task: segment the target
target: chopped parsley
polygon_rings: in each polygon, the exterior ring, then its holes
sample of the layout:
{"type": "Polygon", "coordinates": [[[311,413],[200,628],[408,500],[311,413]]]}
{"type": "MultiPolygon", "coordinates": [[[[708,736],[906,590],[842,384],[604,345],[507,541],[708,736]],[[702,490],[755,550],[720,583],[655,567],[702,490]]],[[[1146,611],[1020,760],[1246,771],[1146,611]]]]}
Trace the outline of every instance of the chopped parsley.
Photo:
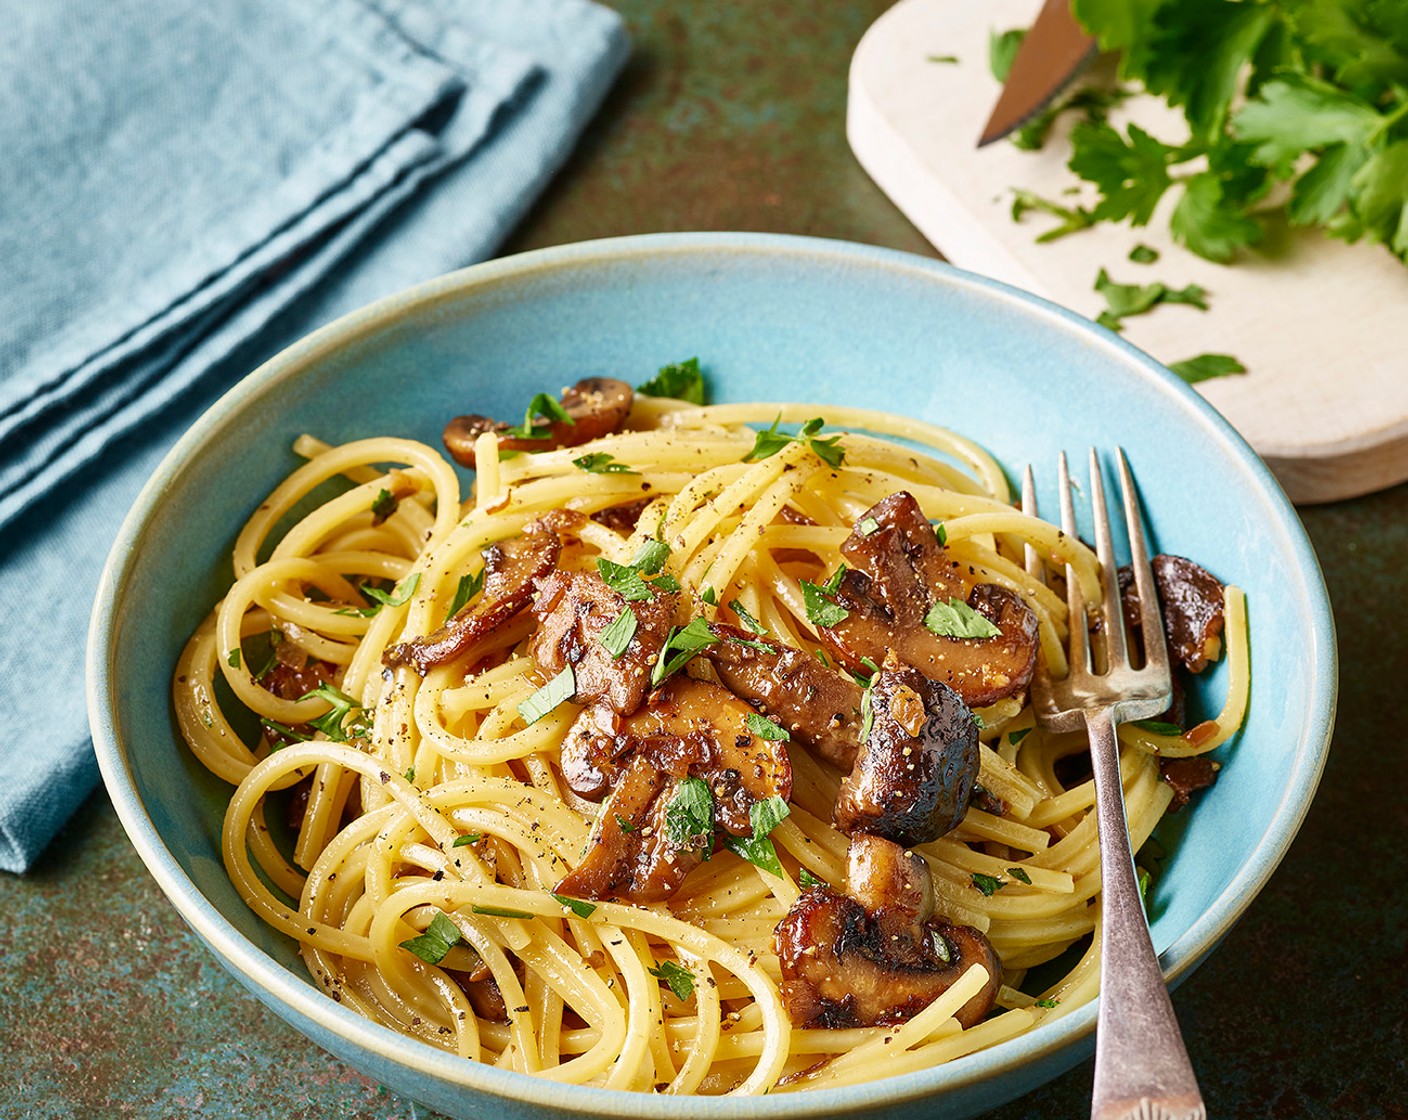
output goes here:
{"type": "Polygon", "coordinates": [[[241,666],[241,649],[236,647],[227,652],[227,664],[234,669],[239,669],[241,666]]]}
{"type": "Polygon", "coordinates": [[[934,930],[931,935],[931,945],[937,958],[944,964],[951,964],[953,957],[952,949],[946,937],[939,930],[934,930]]]}
{"type": "Polygon", "coordinates": [[[573,465],[579,469],[589,473],[612,474],[639,473],[626,464],[618,461],[611,454],[603,452],[592,452],[572,460],[573,465]]]}
{"type": "Polygon", "coordinates": [[[1033,728],[1023,728],[1008,732],[1008,739],[1012,746],[1018,746],[1031,732],[1033,728]]]}
{"type": "Polygon", "coordinates": [[[990,897],[1006,885],[1000,878],[979,873],[971,873],[972,884],[986,897],[990,897]]]}
{"type": "Polygon", "coordinates": [[[724,833],[724,843],[733,852],[747,861],[777,877],[782,878],[782,868],[770,835],[774,828],[790,814],[790,808],[781,797],[774,796],[764,801],[756,802],[750,808],[750,821],[753,831],[751,837],[739,837],[724,833]]]}
{"type": "Polygon", "coordinates": [[[1133,721],[1133,726],[1154,734],[1169,736],[1183,736],[1184,730],[1175,724],[1157,720],[1150,719],[1133,721]]]}
{"type": "Polygon", "coordinates": [[[798,876],[799,884],[805,889],[809,889],[817,887],[829,888],[829,884],[824,880],[818,877],[805,867],[801,867],[798,876]]]}
{"type": "Polygon", "coordinates": [[[1187,383],[1192,384],[1213,378],[1247,373],[1246,367],[1234,357],[1222,354],[1207,353],[1191,358],[1169,364],[1168,368],[1187,383]]]}
{"type": "Polygon", "coordinates": [[[581,918],[589,918],[597,908],[595,904],[582,900],[569,897],[553,892],[549,892],[552,898],[581,918]]]}
{"type": "Polygon", "coordinates": [[[780,412],[771,426],[755,433],[755,445],[743,461],[747,462],[761,460],[771,457],[793,442],[806,442],[813,453],[834,469],[840,466],[844,460],[844,451],[839,445],[839,434],[822,439],[819,434],[826,423],[821,417],[806,420],[797,436],[779,431],[781,416],[780,412]]]}
{"type": "Polygon", "coordinates": [[[629,602],[649,600],[652,596],[652,592],[643,579],[639,570],[631,565],[622,565],[602,557],[598,557],[597,562],[598,573],[606,584],[629,602]]]}
{"type": "Polygon", "coordinates": [[[399,501],[391,491],[381,488],[371,507],[371,511],[373,515],[373,525],[380,525],[396,512],[399,506],[399,501]]]}
{"type": "Polygon", "coordinates": [[[651,688],[656,687],[665,679],[680,669],[702,649],[719,641],[709,628],[708,624],[702,617],[693,619],[686,627],[673,629],[662,647],[651,675],[651,688]]]}
{"type": "Polygon", "coordinates": [[[924,621],[926,627],[937,636],[964,639],[987,639],[1000,635],[1000,629],[985,617],[957,598],[950,598],[947,603],[935,602],[926,615],[924,621]]]}
{"type": "Polygon", "coordinates": [[[311,740],[311,736],[303,733],[283,723],[266,718],[261,717],[259,722],[264,727],[278,736],[293,742],[306,742],[311,740]]]}
{"type": "Polygon", "coordinates": [[[744,606],[740,600],[736,598],[728,604],[739,620],[745,627],[755,634],[764,636],[768,631],[744,606]]]}
{"type": "Polygon", "coordinates": [[[488,916],[523,919],[529,919],[533,917],[531,913],[515,909],[475,904],[471,906],[471,910],[474,914],[488,916]]]}
{"type": "Polygon", "coordinates": [[[666,837],[671,844],[684,849],[702,849],[705,860],[709,856],[714,830],[714,800],[707,782],[694,776],[682,780],[677,792],[666,807],[665,822],[666,837]]]}
{"type": "Polygon", "coordinates": [[[805,580],[801,581],[804,604],[808,619],[815,627],[826,628],[837,626],[849,616],[849,611],[835,602],[834,597],[846,569],[843,564],[837,572],[826,584],[819,586],[805,580]]]}
{"type": "Polygon", "coordinates": [[[703,602],[711,606],[717,606],[718,602],[717,594],[714,588],[710,585],[705,585],[701,590],[700,597],[703,602]]]}
{"type": "Polygon", "coordinates": [[[517,709],[524,720],[526,726],[530,726],[547,715],[561,704],[575,694],[576,684],[572,668],[569,664],[555,677],[517,705],[517,709]]]}
{"type": "Polygon", "coordinates": [[[603,629],[598,638],[599,644],[615,659],[622,657],[629,647],[637,630],[638,619],[628,604],[613,622],[603,629]]]}
{"type": "Polygon", "coordinates": [[[661,591],[673,593],[681,590],[681,586],[678,580],[672,575],[668,573],[664,573],[649,581],[650,585],[661,591]]]}
{"type": "Polygon", "coordinates": [[[374,601],[371,606],[363,608],[344,608],[333,612],[339,615],[356,616],[370,618],[378,614],[384,606],[399,607],[409,602],[419,584],[420,572],[414,572],[398,595],[394,586],[391,594],[370,584],[361,584],[358,589],[364,596],[374,601]]]}
{"type": "Polygon", "coordinates": [[[762,739],[769,741],[785,741],[790,740],[790,735],[786,729],[761,714],[751,711],[745,718],[746,727],[755,735],[762,739]]]}
{"type": "Polygon", "coordinates": [[[1012,878],[1026,885],[1031,885],[1031,878],[1025,869],[1020,867],[1007,867],[1007,872],[1012,878]]]}
{"type": "Polygon", "coordinates": [[[575,422],[560,402],[547,394],[540,392],[534,396],[525,412],[523,424],[518,427],[510,427],[503,433],[507,438],[530,440],[546,440],[551,436],[551,423],[560,422],[575,427],[575,422]],[[546,423],[541,424],[535,423],[535,418],[542,418],[546,423]]]}
{"type": "Polygon", "coordinates": [[[637,831],[637,826],[629,819],[624,817],[619,814],[615,814],[615,821],[623,833],[631,833],[637,831]]]}
{"type": "Polygon", "coordinates": [[[1060,1000],[1052,998],[1044,998],[1035,1001],[1034,1006],[1046,1009],[1050,1009],[1059,1006],[1060,1000]]]}
{"type": "Polygon", "coordinates": [[[455,615],[472,599],[482,590],[486,572],[482,569],[477,572],[464,575],[458,581],[455,593],[449,606],[446,617],[446,622],[455,615]]]}
{"type": "Polygon", "coordinates": [[[268,630],[243,639],[241,645],[242,659],[254,681],[262,680],[277,664],[277,648],[284,640],[281,632],[277,630],[268,630]]]}
{"type": "Polygon", "coordinates": [[[324,733],[332,741],[344,743],[367,734],[368,728],[363,716],[350,726],[346,725],[347,717],[354,712],[363,711],[362,707],[355,699],[328,683],[323,683],[299,697],[300,701],[314,698],[323,700],[332,706],[323,716],[307,721],[309,725],[324,733]]]}
{"type": "Polygon", "coordinates": [[[1094,289],[1105,298],[1106,307],[1096,319],[1102,325],[1116,331],[1121,330],[1125,318],[1146,313],[1161,304],[1187,304],[1207,311],[1206,290],[1194,283],[1179,289],[1174,289],[1158,281],[1147,285],[1115,283],[1103,267],[1096,277],[1094,289]]]}
{"type": "Polygon", "coordinates": [[[687,1001],[693,994],[695,985],[694,976],[686,969],[673,961],[663,961],[659,966],[647,969],[650,974],[662,980],[679,999],[687,1001]]]}
{"type": "Polygon", "coordinates": [[[1128,255],[1128,259],[1133,263],[1150,264],[1157,262],[1159,255],[1158,251],[1151,246],[1141,243],[1135,245],[1128,255]]]}
{"type": "Polygon", "coordinates": [[[428,964],[437,965],[443,960],[450,948],[461,940],[460,931],[453,921],[442,912],[438,910],[424,933],[400,943],[400,947],[410,952],[428,964]]]}
{"type": "Polygon", "coordinates": [[[477,843],[483,839],[483,833],[473,832],[458,836],[451,846],[456,848],[467,846],[477,843]]]}
{"type": "Polygon", "coordinates": [[[632,561],[630,566],[647,575],[654,575],[660,572],[669,558],[671,550],[664,542],[656,539],[648,539],[641,545],[632,561]]]}
{"type": "Polygon", "coordinates": [[[682,362],[668,364],[660,368],[654,377],[637,386],[637,391],[651,396],[678,399],[697,405],[704,405],[706,387],[704,377],[700,369],[698,357],[694,357],[682,362]]]}
{"type": "Polygon", "coordinates": [[[940,547],[946,546],[947,542],[947,533],[945,524],[941,521],[935,524],[934,529],[936,540],[940,547]]]}
{"type": "Polygon", "coordinates": [[[416,771],[414,766],[411,766],[405,771],[403,776],[407,782],[414,783],[416,771]]]}

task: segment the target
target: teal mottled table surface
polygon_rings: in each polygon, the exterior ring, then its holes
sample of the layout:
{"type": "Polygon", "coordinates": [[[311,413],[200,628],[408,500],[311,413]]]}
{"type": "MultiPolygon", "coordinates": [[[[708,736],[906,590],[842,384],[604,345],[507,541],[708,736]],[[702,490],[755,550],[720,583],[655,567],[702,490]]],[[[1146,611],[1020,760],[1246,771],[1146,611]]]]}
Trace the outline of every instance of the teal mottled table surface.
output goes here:
{"type": "MultiPolygon", "coordinates": [[[[1398,986],[1408,969],[1408,753],[1397,705],[1408,670],[1408,486],[1375,496],[1302,512],[1327,577],[1340,637],[1342,694],[1335,742],[1321,788],[1301,835],[1267,889],[1210,960],[1177,991],[1175,1001],[1213,1118],[1408,1118],[1408,1044],[1398,986]]],[[[29,876],[0,878],[0,1046],[7,1058],[0,1117],[258,1117],[387,1120],[434,1115],[358,1075],[296,1034],[226,977],[162,897],[126,840],[104,793],[97,793],[29,876]]],[[[618,5],[636,41],[634,58],[576,155],[508,246],[508,252],[592,238],[665,230],[765,230],[857,240],[933,256],[933,251],[858,167],[843,138],[847,64],[860,35],[887,5],[877,2],[711,4],[700,0],[626,0],[618,5]]],[[[1088,1062],[1045,1088],[992,1114],[997,1119],[1088,1116],[1088,1062]]]]}

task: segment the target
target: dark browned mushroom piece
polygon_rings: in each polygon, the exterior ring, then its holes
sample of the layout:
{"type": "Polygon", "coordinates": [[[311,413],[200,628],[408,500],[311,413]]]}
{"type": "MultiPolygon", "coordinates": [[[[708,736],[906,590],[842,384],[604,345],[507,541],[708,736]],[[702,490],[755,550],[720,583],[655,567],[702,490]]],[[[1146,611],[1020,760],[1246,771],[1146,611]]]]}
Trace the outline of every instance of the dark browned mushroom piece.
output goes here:
{"type": "Polygon", "coordinates": [[[538,581],[538,597],[533,609],[540,622],[530,642],[532,657],[550,678],[571,665],[576,684],[575,702],[589,705],[601,700],[618,715],[629,715],[639,708],[647,692],[655,660],[668,637],[679,595],[650,587],[650,598],[628,603],[622,595],[608,586],[596,573],[556,571],[538,581]],[[628,609],[636,616],[635,632],[622,654],[616,658],[600,641],[602,633],[628,609]]]}
{"type": "Polygon", "coordinates": [[[845,894],[823,885],[806,891],[780,922],[774,934],[783,976],[782,995],[790,1017],[795,1026],[830,1029],[902,1023],[939,998],[973,963],[981,963],[990,975],[984,987],[958,1010],[956,1017],[965,1029],[982,1020],[992,1007],[1002,978],[1001,962],[989,941],[975,928],[952,925],[936,914],[930,871],[921,857],[879,837],[857,835],[850,843],[845,894]]]}
{"type": "Polygon", "coordinates": [[[709,627],[719,642],[702,651],[726,687],[777,719],[790,733],[849,774],[841,788],[834,811],[835,824],[847,834],[862,830],[909,846],[935,839],[956,827],[966,810],[979,769],[977,722],[955,691],[900,662],[891,651],[872,685],[869,726],[864,714],[864,689],[847,675],[822,665],[815,657],[716,622],[709,627]]]}
{"type": "Polygon", "coordinates": [[[581,862],[554,889],[571,897],[657,901],[670,896],[713,846],[713,836],[683,835],[666,824],[670,807],[685,778],[703,779],[712,793],[714,826],[739,837],[752,835],[751,808],[775,796],[787,800],[791,791],[791,764],[783,743],[757,737],[747,723],[754,710],[719,685],[678,675],[665,683],[636,714],[622,720],[601,704],[580,714],[562,747],[563,774],[577,793],[595,800],[610,790],[581,862]]]}
{"type": "Polygon", "coordinates": [[[951,558],[912,495],[902,491],[883,499],[864,514],[840,550],[850,564],[834,595],[835,602],[847,611],[847,618],[819,631],[828,648],[844,665],[859,671],[866,657],[878,663],[890,649],[929,678],[948,684],[972,707],[989,705],[1024,689],[1032,676],[1037,652],[1037,619],[1017,594],[996,585],[974,582],[971,571],[951,558]],[[924,623],[932,605],[959,599],[999,629],[995,637],[975,639],[940,636],[924,623]]]}
{"type": "Polygon", "coordinates": [[[840,787],[832,816],[838,829],[852,836],[865,832],[906,846],[932,841],[957,827],[966,812],[980,765],[977,722],[956,691],[899,662],[892,652],[871,684],[871,725],[852,770],[840,787]]]}
{"type": "Polygon", "coordinates": [[[531,602],[536,581],[554,569],[561,549],[561,539],[552,522],[544,519],[529,524],[521,536],[494,545],[485,550],[485,581],[480,597],[463,607],[442,626],[430,635],[411,639],[388,648],[383,655],[383,663],[392,667],[410,663],[423,676],[431,667],[453,660],[515,616],[531,602]]]}
{"type": "Polygon", "coordinates": [[[701,651],[725,686],[735,694],[751,702],[779,721],[788,731],[842,770],[850,770],[855,763],[862,720],[862,688],[852,678],[822,664],[815,656],[724,623],[714,623],[708,628],[719,641],[701,651]]]}
{"type": "Polygon", "coordinates": [[[1193,794],[1214,784],[1219,772],[1219,764],[1205,755],[1199,755],[1182,758],[1172,758],[1160,757],[1159,762],[1160,778],[1172,788],[1174,796],[1167,811],[1176,812],[1189,803],[1193,794]]]}
{"type": "MultiPolygon", "coordinates": [[[[1163,616],[1164,630],[1172,657],[1190,672],[1199,673],[1216,656],[1221,633],[1224,627],[1224,589],[1219,580],[1195,562],[1175,555],[1161,554],[1153,558],[1152,567],[1163,616]]],[[[1133,634],[1139,634],[1142,616],[1139,594],[1134,584],[1132,568],[1124,567],[1118,571],[1123,611],[1128,629],[1133,634]]]]}
{"type": "Polygon", "coordinates": [[[590,377],[581,380],[564,391],[560,402],[571,421],[553,420],[533,424],[534,437],[504,436],[513,425],[477,414],[456,415],[445,427],[442,438],[447,450],[456,461],[469,468],[475,468],[475,441],[488,430],[500,433],[499,448],[503,450],[526,451],[543,451],[579,445],[620,430],[629,415],[633,401],[633,391],[628,383],[613,378],[590,377]]]}

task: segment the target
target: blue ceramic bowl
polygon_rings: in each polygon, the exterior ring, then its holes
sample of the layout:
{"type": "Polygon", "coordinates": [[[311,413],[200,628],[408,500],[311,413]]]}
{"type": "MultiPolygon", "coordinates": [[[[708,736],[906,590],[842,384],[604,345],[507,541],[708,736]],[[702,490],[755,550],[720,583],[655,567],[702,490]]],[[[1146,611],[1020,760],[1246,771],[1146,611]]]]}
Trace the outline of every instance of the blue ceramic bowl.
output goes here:
{"type": "MultiPolygon", "coordinates": [[[[1020,292],[930,261],[877,248],[790,237],[698,234],[639,237],[555,248],[489,263],[434,280],[339,320],[266,363],[215,404],[166,458],[129,515],[107,565],[91,635],[89,688],[93,733],[104,777],[124,827],[164,892],[228,970],[285,1020],[371,1077],[455,1117],[604,1116],[708,1119],[856,1115],[968,1117],[1028,1091],[1073,1065],[1091,1049],[1096,1009],[1090,1005],[1012,1042],[929,1071],[859,1087],[756,1099],[676,1099],[564,1087],[460,1060],[371,1024],[323,996],[310,982],[292,944],[259,924],[230,887],[219,857],[223,789],[186,755],[174,725],[168,677],[184,641],[229,581],[229,545],[254,506],[295,464],[289,443],[305,429],[333,442],[392,432],[435,444],[446,417],[465,411],[514,416],[531,393],[595,374],[642,380],[664,362],[700,355],[718,400],[798,400],[892,409],[953,427],[987,445],[1014,474],[1030,461],[1049,484],[1058,450],[1121,445],[1129,451],[1158,547],[1193,557],[1248,592],[1254,669],[1250,715],[1215,787],[1178,818],[1172,858],[1153,898],[1153,936],[1170,980],[1185,976],[1217,944],[1267,881],[1302,822],[1326,757],[1335,700],[1336,668],[1331,616],[1319,568],[1293,510],[1257,456],[1199,396],[1146,356],[1086,320],[1020,292]]],[[[1202,702],[1220,703],[1221,675],[1213,673],[1202,702]]]]}

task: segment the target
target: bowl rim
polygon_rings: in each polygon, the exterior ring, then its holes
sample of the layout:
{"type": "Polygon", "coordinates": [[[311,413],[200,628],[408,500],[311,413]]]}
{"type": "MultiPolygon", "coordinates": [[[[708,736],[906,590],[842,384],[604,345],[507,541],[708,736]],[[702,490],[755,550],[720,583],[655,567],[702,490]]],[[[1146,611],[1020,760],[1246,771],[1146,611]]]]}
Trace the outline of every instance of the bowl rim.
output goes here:
{"type": "MultiPolygon", "coordinates": [[[[783,234],[711,232],[634,235],[562,245],[491,260],[428,280],[352,311],[289,346],[244,377],[212,404],[162,459],[122,523],[100,579],[87,645],[87,705],[99,768],[120,821],[149,872],[186,922],[245,987],[279,1002],[338,1041],[447,1086],[509,1098],[519,1103],[587,1115],[713,1120],[739,1115],[739,1098],[671,1097],[558,1083],[461,1059],[365,1019],[295,976],[238,931],[200,892],[162,840],[136,791],[120,736],[113,684],[117,629],[125,589],[137,566],[146,530],[192,454],[238,413],[338,350],[435,304],[546,272],[671,255],[746,255],[799,265],[823,262],[907,274],[1009,305],[1057,330],[1074,334],[1193,405],[1193,415],[1257,482],[1262,512],[1288,544],[1311,626],[1306,649],[1311,665],[1310,717],[1300,729],[1285,794],[1249,857],[1206,911],[1160,954],[1166,978],[1175,984],[1200,963],[1249,907],[1289,848],[1307,812],[1325,764],[1335,712],[1338,673],[1333,619],[1322,573],[1299,518],[1269,470],[1240,435],[1190,387],[1130,343],[1073,312],[1011,286],[907,252],[843,241],[783,234]]],[[[1072,1065],[1083,1055],[1095,1026],[1098,998],[1034,1032],[937,1067],[854,1086],[748,1099],[747,1115],[779,1119],[893,1106],[937,1094],[969,1089],[994,1076],[1047,1059],[1069,1048],[1072,1065]]]]}

